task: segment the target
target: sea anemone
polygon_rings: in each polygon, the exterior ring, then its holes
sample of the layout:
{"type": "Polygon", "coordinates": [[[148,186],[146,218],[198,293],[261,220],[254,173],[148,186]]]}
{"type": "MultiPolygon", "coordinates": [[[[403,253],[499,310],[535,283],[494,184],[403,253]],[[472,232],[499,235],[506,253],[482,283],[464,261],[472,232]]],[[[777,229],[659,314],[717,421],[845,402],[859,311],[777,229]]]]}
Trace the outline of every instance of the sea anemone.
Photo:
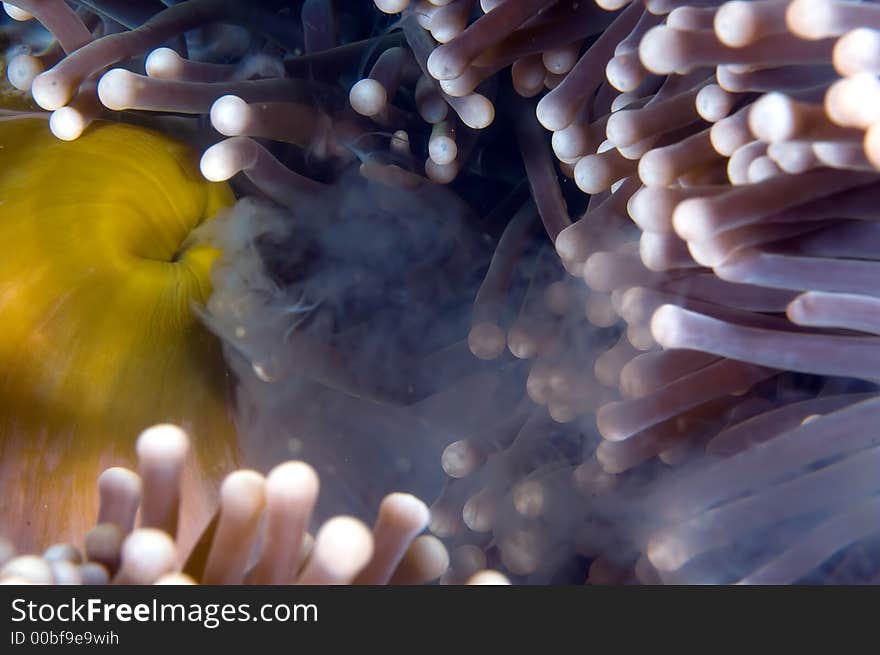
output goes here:
{"type": "MultiPolygon", "coordinates": [[[[870,5],[832,0],[758,0],[692,5],[674,0],[452,0],[381,0],[356,6],[318,0],[296,3],[297,15],[282,3],[190,0],[172,5],[9,2],[16,20],[35,16],[51,34],[18,26],[7,33],[20,46],[8,63],[9,78],[47,112],[52,133],[79,144],[110,128],[98,119],[140,123],[176,135],[201,152],[200,175],[214,182],[230,181],[240,201],[196,232],[191,241],[220,249],[210,275],[213,293],[189,315],[220,338],[233,392],[238,442],[246,464],[265,471],[293,456],[309,461],[323,478],[340,476],[314,510],[321,520],[342,512],[371,517],[389,492],[401,490],[432,500],[430,529],[451,548],[446,582],[462,582],[479,569],[499,566],[516,582],[774,582],[866,580],[875,575],[872,421],[877,379],[874,204],[878,178],[877,12],[870,5]]],[[[129,435],[158,420],[188,420],[155,415],[116,432],[129,435]]],[[[56,372],[55,360],[38,353],[34,358],[56,372]]]]}

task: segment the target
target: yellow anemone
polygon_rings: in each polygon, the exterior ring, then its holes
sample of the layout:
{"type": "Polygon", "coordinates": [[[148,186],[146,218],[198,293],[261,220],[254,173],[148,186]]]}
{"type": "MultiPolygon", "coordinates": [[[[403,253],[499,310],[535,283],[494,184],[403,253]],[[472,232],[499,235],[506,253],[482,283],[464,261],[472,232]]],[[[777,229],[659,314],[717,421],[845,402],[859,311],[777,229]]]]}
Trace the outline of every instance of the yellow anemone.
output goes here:
{"type": "Polygon", "coordinates": [[[96,123],[78,141],[60,142],[49,133],[46,120],[25,118],[0,122],[0,403],[0,530],[23,548],[40,548],[51,540],[80,538],[97,510],[96,477],[106,465],[130,465],[134,439],[141,429],[157,422],[173,422],[188,428],[195,439],[195,465],[190,472],[190,489],[218,477],[233,464],[237,446],[226,403],[227,374],[217,340],[204,329],[192,312],[192,303],[205,303],[210,292],[209,270],[219,251],[188,238],[196,227],[234,200],[228,186],[206,182],[199,174],[195,155],[181,144],[155,132],[123,124],[96,123]]]}

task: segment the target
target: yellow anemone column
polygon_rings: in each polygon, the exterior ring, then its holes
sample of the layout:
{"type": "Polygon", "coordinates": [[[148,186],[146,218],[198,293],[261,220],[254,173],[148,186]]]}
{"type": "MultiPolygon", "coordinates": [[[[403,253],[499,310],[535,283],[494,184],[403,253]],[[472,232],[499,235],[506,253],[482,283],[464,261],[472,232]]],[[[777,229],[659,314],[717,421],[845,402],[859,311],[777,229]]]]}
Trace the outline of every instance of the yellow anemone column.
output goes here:
{"type": "Polygon", "coordinates": [[[228,376],[217,340],[201,326],[191,306],[205,302],[210,294],[209,270],[219,251],[189,238],[195,228],[234,201],[228,186],[206,182],[198,173],[197,156],[182,144],[155,132],[123,124],[95,123],[78,141],[62,142],[50,135],[45,119],[24,118],[0,122],[0,446],[0,533],[29,551],[63,539],[78,542],[95,518],[97,507],[96,476],[109,465],[133,465],[134,442],[141,429],[161,421],[179,424],[191,433],[195,450],[186,485],[197,497],[233,465],[237,450],[227,399],[228,376]]]}

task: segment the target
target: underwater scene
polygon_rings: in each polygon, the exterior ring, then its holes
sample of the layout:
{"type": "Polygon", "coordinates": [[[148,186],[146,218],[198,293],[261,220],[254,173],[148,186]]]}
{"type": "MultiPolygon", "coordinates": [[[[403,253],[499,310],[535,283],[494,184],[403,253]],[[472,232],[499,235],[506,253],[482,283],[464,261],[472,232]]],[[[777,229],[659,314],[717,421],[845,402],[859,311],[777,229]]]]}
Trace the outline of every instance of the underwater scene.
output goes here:
{"type": "Polygon", "coordinates": [[[842,0],[12,0],[0,18],[0,562],[0,582],[50,584],[773,584],[872,584],[880,582],[880,231],[880,66],[880,4],[842,0]]]}

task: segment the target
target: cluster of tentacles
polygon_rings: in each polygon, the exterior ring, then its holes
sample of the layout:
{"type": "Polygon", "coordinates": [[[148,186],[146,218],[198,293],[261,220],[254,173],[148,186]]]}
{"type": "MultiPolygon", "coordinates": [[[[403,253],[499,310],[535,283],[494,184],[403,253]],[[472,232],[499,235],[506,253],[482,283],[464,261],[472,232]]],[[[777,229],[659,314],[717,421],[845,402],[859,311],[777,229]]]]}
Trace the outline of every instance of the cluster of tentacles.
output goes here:
{"type": "MultiPolygon", "coordinates": [[[[315,585],[338,584],[424,584],[440,577],[448,568],[448,554],[438,538],[419,534],[428,523],[429,509],[415,497],[405,494],[389,494],[382,502],[372,530],[352,516],[337,516],[325,522],[313,537],[307,530],[319,491],[319,479],[313,468],[301,461],[289,461],[276,466],[265,477],[253,470],[237,470],[226,477],[220,489],[220,509],[191,552],[182,552],[174,537],[187,499],[181,495],[181,475],[189,448],[188,435],[173,425],[157,425],[141,434],[137,442],[138,472],[119,467],[108,469],[98,479],[101,503],[96,526],[85,535],[83,551],[73,544],[59,543],[50,546],[40,555],[15,555],[11,546],[0,541],[0,583],[7,584],[246,584],[266,585],[293,584],[315,585]]],[[[483,570],[470,577],[468,584],[507,584],[499,573],[483,570]]]]}
{"type": "MultiPolygon", "coordinates": [[[[424,61],[424,70],[446,94],[473,93],[486,77],[509,65],[514,88],[521,97],[541,96],[531,115],[520,117],[518,136],[535,204],[566,271],[586,282],[587,292],[552,278],[542,284],[543,304],[523,302],[524,316],[483,335],[492,335],[495,355],[505,343],[514,355],[532,360],[528,395],[548,413],[530,408],[504,428],[456,443],[447,450],[447,470],[467,488],[458,505],[472,543],[498,548],[508,569],[523,576],[560,566],[568,550],[592,557],[590,580],[788,582],[869,580],[878,568],[872,541],[877,509],[872,422],[877,365],[875,204],[878,178],[872,116],[877,70],[877,8],[856,2],[774,1],[699,3],[645,1],[626,3],[483,2],[475,20],[453,23],[451,16],[469,14],[471,2],[376,3],[414,17],[440,42],[424,61]],[[557,434],[549,419],[588,431],[593,419],[602,439],[583,438],[583,459],[536,467],[535,449],[558,453],[557,434]],[[570,180],[591,197],[573,221],[570,180]],[[599,330],[617,325],[620,336],[613,348],[603,348],[599,330]],[[562,310],[574,301],[584,313],[562,310]]],[[[516,216],[504,236],[516,237],[516,216]]]]}

